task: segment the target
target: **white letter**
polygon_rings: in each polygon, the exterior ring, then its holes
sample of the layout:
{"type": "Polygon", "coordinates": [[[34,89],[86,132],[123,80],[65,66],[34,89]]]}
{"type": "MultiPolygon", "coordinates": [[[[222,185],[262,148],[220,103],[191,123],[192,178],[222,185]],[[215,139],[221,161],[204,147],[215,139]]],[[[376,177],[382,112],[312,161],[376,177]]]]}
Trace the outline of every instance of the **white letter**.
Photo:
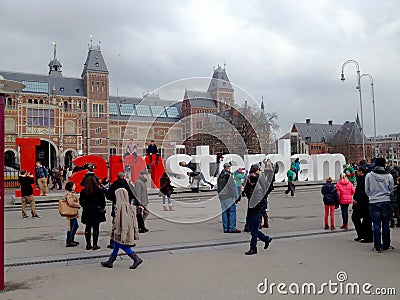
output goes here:
{"type": "Polygon", "coordinates": [[[189,187],[189,176],[186,174],[192,170],[186,167],[182,167],[178,164],[181,162],[189,163],[191,161],[191,157],[189,155],[183,154],[177,154],[169,157],[166,162],[166,169],[169,176],[170,174],[170,179],[172,184],[177,187],[189,187]]]}
{"type": "Polygon", "coordinates": [[[277,291],[281,294],[285,295],[289,293],[286,291],[285,290],[285,289],[287,285],[284,283],[282,282],[278,284],[277,287],[277,291]]]}
{"type": "Polygon", "coordinates": [[[257,287],[257,289],[258,293],[262,294],[266,294],[266,293],[268,290],[268,279],[266,278],[265,277],[264,282],[259,283],[257,287]],[[260,288],[265,287],[262,289],[260,288]]]}

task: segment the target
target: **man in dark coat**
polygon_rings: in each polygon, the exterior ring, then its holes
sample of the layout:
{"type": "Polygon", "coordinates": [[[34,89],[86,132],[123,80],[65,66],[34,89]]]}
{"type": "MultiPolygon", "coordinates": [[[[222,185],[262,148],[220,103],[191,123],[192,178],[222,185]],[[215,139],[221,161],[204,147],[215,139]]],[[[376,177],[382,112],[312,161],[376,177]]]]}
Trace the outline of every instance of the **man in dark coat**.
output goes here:
{"type": "Polygon", "coordinates": [[[150,158],[149,164],[149,168],[152,163],[152,154],[156,154],[156,164],[158,164],[158,162],[160,154],[158,152],[157,146],[155,144],[154,140],[151,140],[150,144],[149,144],[147,149],[146,154],[149,155],[149,160],[150,158]]]}
{"type": "Polygon", "coordinates": [[[100,187],[100,180],[94,173],[94,166],[92,165],[88,165],[87,170],[88,168],[88,171],[84,176],[80,184],[80,186],[84,187],[87,179],[92,176],[95,177],[97,183],[100,187]]]}
{"type": "Polygon", "coordinates": [[[357,184],[353,198],[353,208],[352,217],[351,217],[357,233],[357,237],[353,240],[363,243],[373,243],[372,222],[369,207],[369,199],[365,191],[365,175],[367,174],[367,170],[363,167],[359,167],[357,171],[357,184]]]}
{"type": "Polygon", "coordinates": [[[28,217],[26,213],[26,206],[28,202],[31,208],[32,217],[35,218],[40,218],[40,217],[36,212],[35,207],[35,203],[33,195],[33,190],[32,186],[35,182],[33,175],[29,172],[28,174],[26,170],[20,170],[20,175],[18,179],[21,189],[22,214],[23,219],[28,217]]]}

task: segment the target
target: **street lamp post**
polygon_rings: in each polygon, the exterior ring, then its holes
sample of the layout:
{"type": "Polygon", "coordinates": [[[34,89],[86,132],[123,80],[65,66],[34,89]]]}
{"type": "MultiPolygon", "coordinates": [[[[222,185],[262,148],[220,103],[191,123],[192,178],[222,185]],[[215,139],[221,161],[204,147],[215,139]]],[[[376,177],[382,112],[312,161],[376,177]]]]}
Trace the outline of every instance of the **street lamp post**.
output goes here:
{"type": "Polygon", "coordinates": [[[376,148],[375,150],[376,144],[377,133],[376,126],[376,116],[375,105],[374,88],[374,82],[373,78],[371,74],[366,73],[361,75],[360,78],[367,77],[370,79],[371,91],[372,102],[373,108],[373,113],[374,131],[374,145],[375,143],[374,152],[375,152],[374,154],[376,155],[376,148]]]}
{"type": "Polygon", "coordinates": [[[21,91],[26,86],[16,81],[6,80],[0,74],[0,140],[0,152],[2,156],[0,160],[0,290],[4,290],[4,232],[4,137],[5,133],[4,122],[4,105],[5,97],[11,92],[21,91]]]}
{"type": "Polygon", "coordinates": [[[362,97],[360,80],[361,76],[360,75],[360,70],[358,62],[354,60],[347,60],[347,61],[343,63],[342,67],[341,80],[343,81],[345,80],[344,71],[345,66],[349,63],[352,63],[356,65],[357,71],[356,70],[357,76],[357,84],[356,89],[358,89],[359,93],[360,108],[361,116],[361,131],[362,137],[363,157],[364,161],[366,157],[365,145],[364,130],[363,114],[362,97]]]}

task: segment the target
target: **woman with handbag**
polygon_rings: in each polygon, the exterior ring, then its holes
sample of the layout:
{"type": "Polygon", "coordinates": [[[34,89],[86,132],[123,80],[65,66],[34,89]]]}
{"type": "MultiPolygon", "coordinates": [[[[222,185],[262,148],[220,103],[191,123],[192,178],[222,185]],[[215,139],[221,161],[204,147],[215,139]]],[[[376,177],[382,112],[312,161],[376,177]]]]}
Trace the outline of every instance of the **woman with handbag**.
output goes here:
{"type": "Polygon", "coordinates": [[[164,211],[168,211],[166,204],[166,199],[168,199],[169,211],[174,211],[171,200],[171,195],[173,191],[173,187],[171,184],[171,182],[167,173],[165,172],[164,172],[161,177],[160,180],[160,189],[159,193],[163,200],[163,209],[164,211]]]}
{"type": "Polygon", "coordinates": [[[106,221],[105,212],[105,199],[103,191],[99,188],[96,178],[93,176],[89,176],[85,182],[85,187],[81,192],[79,201],[83,209],[82,214],[81,222],[86,225],[85,231],[86,247],[86,251],[91,249],[96,250],[101,248],[98,246],[99,228],[100,223],[106,221]],[[91,233],[93,227],[93,247],[91,241],[91,233]]]}
{"type": "Polygon", "coordinates": [[[74,194],[75,190],[75,183],[70,181],[66,184],[65,188],[67,192],[66,193],[64,197],[68,205],[76,210],[76,214],[71,216],[67,216],[68,224],[67,238],[66,243],[66,247],[74,247],[80,244],[79,243],[79,242],[74,241],[75,234],[79,226],[78,221],[79,215],[78,210],[81,206],[78,199],[74,194]]]}
{"type": "Polygon", "coordinates": [[[132,249],[130,245],[134,244],[134,240],[138,240],[139,238],[138,224],[133,207],[129,201],[128,191],[124,188],[120,188],[115,191],[116,200],[115,211],[115,217],[113,225],[113,251],[110,257],[107,261],[101,263],[102,267],[112,268],[113,264],[117,257],[120,248],[134,261],[130,269],[136,269],[143,261],[132,249]]]}

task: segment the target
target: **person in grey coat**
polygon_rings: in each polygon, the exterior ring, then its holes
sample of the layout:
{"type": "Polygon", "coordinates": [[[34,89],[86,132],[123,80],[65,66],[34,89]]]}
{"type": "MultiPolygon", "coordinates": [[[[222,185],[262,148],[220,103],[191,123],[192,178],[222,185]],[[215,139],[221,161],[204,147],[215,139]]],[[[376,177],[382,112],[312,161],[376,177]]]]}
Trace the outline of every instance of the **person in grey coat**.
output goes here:
{"type": "Polygon", "coordinates": [[[389,227],[391,210],[390,203],[390,193],[393,191],[394,183],[392,175],[385,171],[386,160],[380,157],[375,160],[376,166],[373,171],[367,174],[365,180],[365,192],[369,198],[369,204],[371,217],[373,225],[373,232],[374,250],[379,253],[383,250],[387,250],[391,248],[390,243],[390,229],[389,227]],[[382,226],[382,232],[381,229],[381,224],[382,226]]]}
{"type": "Polygon", "coordinates": [[[148,230],[145,226],[144,220],[148,217],[149,213],[147,209],[148,201],[148,194],[147,185],[148,177],[148,173],[146,170],[142,170],[138,179],[136,182],[134,192],[135,190],[135,195],[138,200],[142,205],[143,208],[137,208],[137,218],[138,222],[139,232],[142,233],[148,232],[148,230]]]}

